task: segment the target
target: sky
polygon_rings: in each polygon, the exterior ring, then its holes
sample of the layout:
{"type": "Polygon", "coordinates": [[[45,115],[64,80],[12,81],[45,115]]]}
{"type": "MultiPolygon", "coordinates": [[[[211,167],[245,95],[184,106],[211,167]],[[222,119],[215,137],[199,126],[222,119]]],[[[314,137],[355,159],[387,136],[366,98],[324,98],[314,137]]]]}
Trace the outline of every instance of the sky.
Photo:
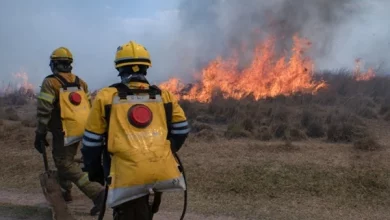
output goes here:
{"type": "Polygon", "coordinates": [[[175,17],[177,6],[176,0],[155,1],[151,0],[136,1],[130,0],[58,0],[54,1],[50,0],[3,0],[0,4],[0,77],[7,82],[13,72],[25,71],[29,74],[31,82],[35,85],[39,85],[45,76],[51,74],[49,66],[49,56],[54,49],[61,46],[69,48],[73,54],[74,58],[73,72],[83,78],[94,88],[107,85],[108,81],[113,83],[118,80],[116,71],[114,67],[114,59],[116,48],[130,40],[134,40],[144,45],[151,53],[153,65],[158,67],[151,69],[152,80],[163,80],[168,77],[159,75],[158,66],[164,66],[165,55],[157,53],[167,44],[173,21],[169,20],[175,17]]]}
{"type": "MultiPolygon", "coordinates": [[[[219,55],[229,54],[231,46],[236,42],[249,39],[254,28],[259,28],[265,31],[289,38],[294,31],[310,38],[314,45],[313,57],[319,69],[351,68],[354,64],[354,59],[361,58],[369,65],[375,67],[381,64],[383,68],[390,69],[389,61],[390,41],[390,12],[390,1],[385,0],[264,0],[129,0],[1,0],[0,5],[0,76],[3,81],[10,81],[12,73],[23,71],[28,73],[31,82],[38,87],[45,76],[51,74],[48,64],[50,53],[57,47],[64,46],[70,49],[74,57],[73,72],[88,82],[91,88],[99,88],[119,81],[113,62],[116,48],[130,40],[134,40],[144,45],[151,54],[152,66],[147,75],[151,82],[161,82],[172,76],[181,76],[188,79],[198,70],[219,55]],[[277,25],[270,27],[266,26],[270,13],[277,25]]],[[[279,43],[288,45],[288,41],[279,43]]]]}

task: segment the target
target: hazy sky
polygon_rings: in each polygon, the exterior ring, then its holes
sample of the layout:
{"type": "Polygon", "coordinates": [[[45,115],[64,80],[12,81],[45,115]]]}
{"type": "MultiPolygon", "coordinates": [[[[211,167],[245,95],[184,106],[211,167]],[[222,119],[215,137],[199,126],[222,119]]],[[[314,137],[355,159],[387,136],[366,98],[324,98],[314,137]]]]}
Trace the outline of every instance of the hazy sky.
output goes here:
{"type": "Polygon", "coordinates": [[[44,77],[51,73],[48,65],[50,53],[57,47],[64,46],[70,49],[74,57],[74,73],[85,79],[94,88],[106,85],[108,81],[115,82],[117,73],[113,65],[116,47],[132,39],[144,44],[152,54],[153,64],[157,68],[152,68],[151,73],[152,79],[158,80],[167,78],[159,75],[164,71],[157,71],[158,67],[163,67],[165,58],[168,54],[172,56],[167,50],[165,55],[158,52],[168,43],[168,39],[175,22],[174,19],[177,6],[176,0],[166,0],[162,1],[150,0],[136,1],[132,0],[35,0],[2,0],[0,4],[0,76],[2,80],[10,79],[11,73],[25,70],[30,76],[32,83],[39,85],[44,77]]]}
{"type": "Polygon", "coordinates": [[[355,58],[361,57],[373,66],[383,62],[387,69],[390,47],[390,0],[339,0],[271,0],[126,0],[2,0],[0,4],[0,76],[2,80],[8,81],[13,73],[24,69],[30,76],[30,81],[38,86],[46,75],[51,74],[49,67],[49,55],[56,47],[65,46],[71,50],[75,59],[73,72],[86,80],[92,88],[105,86],[118,80],[113,64],[116,47],[130,40],[135,40],[147,47],[151,54],[153,65],[149,72],[150,81],[162,81],[173,75],[191,76],[193,70],[198,69],[208,61],[218,55],[225,53],[233,42],[246,38],[254,27],[271,29],[265,25],[270,13],[278,24],[283,24],[282,28],[276,28],[276,33],[289,35],[296,30],[309,37],[318,51],[313,55],[318,68],[328,68],[353,67],[355,58]],[[355,11],[350,12],[350,1],[355,5],[355,11]]]}

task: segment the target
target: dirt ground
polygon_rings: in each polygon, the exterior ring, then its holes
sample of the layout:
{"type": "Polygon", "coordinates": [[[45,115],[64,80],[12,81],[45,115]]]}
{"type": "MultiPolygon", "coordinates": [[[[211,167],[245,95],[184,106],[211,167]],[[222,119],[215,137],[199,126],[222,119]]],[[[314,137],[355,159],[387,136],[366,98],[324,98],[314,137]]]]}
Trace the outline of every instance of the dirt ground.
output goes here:
{"type": "MultiPolygon", "coordinates": [[[[318,220],[338,219],[343,220],[381,220],[390,219],[390,163],[389,156],[390,126],[387,121],[380,122],[371,123],[371,129],[383,148],[373,151],[358,151],[350,144],[341,144],[329,143],[319,139],[310,139],[287,144],[283,141],[261,141],[245,138],[241,138],[230,140],[218,137],[212,140],[191,137],[179,152],[187,172],[189,187],[188,220],[212,219],[229,220],[243,219],[318,220]]],[[[0,124],[0,145],[3,156],[0,161],[0,220],[33,219],[46,219],[47,208],[39,183],[38,175],[43,169],[41,155],[36,152],[33,146],[34,128],[20,121],[31,117],[35,110],[32,106],[17,108],[21,120],[2,120],[0,124]]],[[[156,216],[155,220],[179,219],[182,206],[182,193],[164,194],[160,213],[156,216]]],[[[92,203],[75,188],[74,202],[69,205],[74,215],[81,220],[94,219],[87,215],[92,203]]],[[[109,209],[105,219],[111,219],[109,209]]]]}

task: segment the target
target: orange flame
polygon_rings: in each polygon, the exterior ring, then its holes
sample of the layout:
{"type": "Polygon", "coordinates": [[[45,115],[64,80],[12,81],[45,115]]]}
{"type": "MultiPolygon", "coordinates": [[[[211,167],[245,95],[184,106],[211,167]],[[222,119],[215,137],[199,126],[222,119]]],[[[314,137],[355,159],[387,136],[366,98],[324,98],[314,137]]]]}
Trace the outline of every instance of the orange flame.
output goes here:
{"type": "Polygon", "coordinates": [[[376,76],[375,71],[371,68],[370,68],[365,72],[363,72],[361,71],[362,67],[362,60],[359,58],[355,60],[355,64],[354,77],[356,81],[367,81],[372,79],[376,76]]]}
{"type": "Polygon", "coordinates": [[[200,82],[193,85],[188,91],[184,91],[185,86],[178,78],[173,78],[161,84],[160,87],[170,91],[180,99],[197,101],[202,102],[210,102],[215,90],[219,90],[225,98],[229,98],[240,99],[245,97],[251,95],[257,100],[268,97],[274,97],[278,95],[290,95],[298,92],[307,93],[315,93],[320,89],[328,85],[323,81],[315,82],[313,79],[313,72],[314,64],[312,60],[304,56],[304,53],[310,48],[311,42],[294,35],[293,40],[292,54],[288,60],[286,56],[278,57],[275,54],[275,40],[270,38],[262,43],[258,44],[254,51],[252,61],[248,67],[241,71],[238,70],[238,60],[236,54],[225,60],[220,57],[211,62],[200,73],[200,82]]]}

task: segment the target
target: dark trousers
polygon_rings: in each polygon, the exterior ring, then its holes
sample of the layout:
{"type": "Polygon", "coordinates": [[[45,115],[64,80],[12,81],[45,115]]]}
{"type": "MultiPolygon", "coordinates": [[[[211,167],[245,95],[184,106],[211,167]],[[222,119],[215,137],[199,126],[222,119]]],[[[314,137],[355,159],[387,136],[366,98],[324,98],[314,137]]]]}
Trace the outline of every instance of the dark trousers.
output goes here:
{"type": "Polygon", "coordinates": [[[113,217],[114,220],[151,220],[152,216],[151,210],[149,204],[149,195],[147,195],[137,199],[129,201],[118,206],[114,208],[113,217]]]}

